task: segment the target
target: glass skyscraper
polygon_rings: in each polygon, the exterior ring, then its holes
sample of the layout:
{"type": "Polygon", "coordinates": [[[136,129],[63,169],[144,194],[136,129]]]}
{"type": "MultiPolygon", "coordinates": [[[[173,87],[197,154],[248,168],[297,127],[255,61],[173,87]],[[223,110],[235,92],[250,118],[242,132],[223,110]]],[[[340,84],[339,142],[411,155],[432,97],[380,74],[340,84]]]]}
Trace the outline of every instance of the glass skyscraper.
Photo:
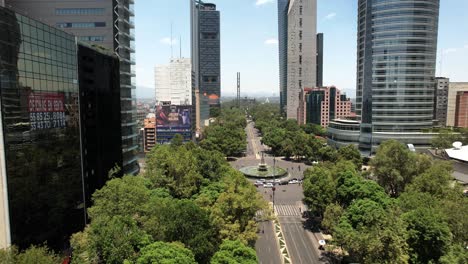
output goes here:
{"type": "Polygon", "coordinates": [[[26,14],[47,24],[61,29],[78,37],[79,40],[102,46],[114,52],[120,58],[121,112],[123,169],[123,173],[136,174],[139,170],[136,154],[138,147],[137,136],[136,107],[135,52],[134,42],[135,38],[134,19],[134,0],[93,0],[87,1],[37,0],[5,0],[6,7],[12,9],[21,14],[26,14]]]}
{"type": "Polygon", "coordinates": [[[416,145],[424,145],[430,143],[431,135],[420,132],[432,127],[433,107],[439,11],[439,0],[359,0],[358,15],[357,72],[357,95],[356,110],[361,119],[361,125],[360,148],[369,150],[373,149],[384,140],[395,139],[416,145]]]}
{"type": "Polygon", "coordinates": [[[77,49],[75,37],[60,30],[16,13],[0,6],[0,101],[1,105],[0,124],[0,177],[1,181],[0,196],[0,249],[14,244],[22,248],[48,241],[48,245],[57,249],[64,248],[70,234],[83,228],[85,221],[84,187],[81,169],[79,99],[77,49]]]}
{"type": "Polygon", "coordinates": [[[278,0],[278,27],[279,61],[279,71],[280,79],[279,83],[280,87],[280,109],[283,114],[287,103],[287,76],[288,64],[287,60],[288,44],[288,14],[289,0],[278,0]]]}

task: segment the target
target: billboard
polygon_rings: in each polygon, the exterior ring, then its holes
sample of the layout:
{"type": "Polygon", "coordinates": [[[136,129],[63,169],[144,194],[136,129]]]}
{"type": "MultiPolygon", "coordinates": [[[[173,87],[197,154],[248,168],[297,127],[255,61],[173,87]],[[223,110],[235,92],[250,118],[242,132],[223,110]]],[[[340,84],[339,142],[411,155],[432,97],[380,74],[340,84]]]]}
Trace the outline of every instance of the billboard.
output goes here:
{"type": "Polygon", "coordinates": [[[54,128],[62,128],[66,126],[66,121],[64,101],[64,94],[60,93],[31,92],[28,97],[28,107],[30,118],[31,130],[40,130],[54,128]]]}
{"type": "Polygon", "coordinates": [[[190,130],[192,125],[191,114],[191,110],[192,106],[184,105],[156,105],[156,127],[157,131],[178,131],[176,130],[183,131],[190,130]]]}

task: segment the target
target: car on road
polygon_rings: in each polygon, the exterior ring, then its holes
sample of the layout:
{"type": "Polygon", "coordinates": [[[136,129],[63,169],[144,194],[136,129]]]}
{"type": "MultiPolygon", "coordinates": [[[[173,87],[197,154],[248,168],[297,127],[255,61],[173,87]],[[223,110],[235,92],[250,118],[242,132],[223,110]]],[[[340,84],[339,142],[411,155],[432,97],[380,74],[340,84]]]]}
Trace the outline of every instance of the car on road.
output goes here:
{"type": "Polygon", "coordinates": [[[282,182],[278,179],[275,179],[274,181],[275,183],[279,183],[282,182]]]}
{"type": "Polygon", "coordinates": [[[263,183],[267,181],[265,179],[261,179],[259,180],[258,181],[263,183]]]}
{"type": "Polygon", "coordinates": [[[280,182],[279,185],[288,185],[288,181],[282,181],[284,182],[280,182]]]}
{"type": "Polygon", "coordinates": [[[294,180],[291,180],[287,183],[290,184],[298,184],[299,183],[298,180],[292,179],[294,180]]]}
{"type": "Polygon", "coordinates": [[[262,186],[265,188],[273,188],[274,187],[272,183],[266,183],[262,186]]]}
{"type": "Polygon", "coordinates": [[[253,184],[258,187],[259,186],[263,186],[263,183],[258,181],[257,181],[253,184]]]}

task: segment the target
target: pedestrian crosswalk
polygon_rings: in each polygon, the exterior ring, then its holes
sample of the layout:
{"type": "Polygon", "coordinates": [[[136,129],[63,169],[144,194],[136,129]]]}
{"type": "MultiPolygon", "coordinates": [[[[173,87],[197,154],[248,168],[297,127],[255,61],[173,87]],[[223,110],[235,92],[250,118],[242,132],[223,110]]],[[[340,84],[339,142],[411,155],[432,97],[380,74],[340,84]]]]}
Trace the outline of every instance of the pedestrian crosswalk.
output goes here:
{"type": "Polygon", "coordinates": [[[275,211],[278,217],[279,216],[302,216],[301,208],[295,205],[275,205],[275,211]]]}

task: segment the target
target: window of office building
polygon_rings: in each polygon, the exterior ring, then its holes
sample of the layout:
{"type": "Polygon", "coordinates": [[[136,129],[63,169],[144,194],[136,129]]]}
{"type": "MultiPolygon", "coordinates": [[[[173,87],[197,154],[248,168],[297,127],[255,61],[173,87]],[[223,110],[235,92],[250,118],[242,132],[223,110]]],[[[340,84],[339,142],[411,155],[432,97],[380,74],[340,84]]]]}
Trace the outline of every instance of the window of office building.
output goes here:
{"type": "Polygon", "coordinates": [[[218,33],[209,32],[206,32],[202,33],[202,39],[218,39],[218,33]]]}
{"type": "Polygon", "coordinates": [[[88,28],[105,27],[107,23],[103,22],[72,22],[74,23],[68,22],[64,22],[60,23],[57,23],[57,27],[62,28],[88,28]]]}
{"type": "Polygon", "coordinates": [[[219,78],[216,76],[203,76],[203,82],[207,83],[211,83],[218,82],[219,78]]]}
{"type": "Polygon", "coordinates": [[[56,9],[55,10],[55,14],[58,15],[100,15],[104,14],[104,8],[58,8],[56,9]]]}

